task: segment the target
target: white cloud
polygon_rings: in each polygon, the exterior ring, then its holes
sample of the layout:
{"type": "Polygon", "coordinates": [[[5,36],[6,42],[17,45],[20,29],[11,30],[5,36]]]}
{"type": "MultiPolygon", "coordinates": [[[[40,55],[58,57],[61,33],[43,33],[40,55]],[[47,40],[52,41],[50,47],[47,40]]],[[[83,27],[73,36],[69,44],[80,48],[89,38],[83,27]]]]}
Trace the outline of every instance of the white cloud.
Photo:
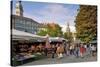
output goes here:
{"type": "Polygon", "coordinates": [[[69,9],[60,4],[49,4],[49,5],[42,7],[42,10],[41,8],[37,11],[38,10],[34,11],[35,15],[37,14],[39,16],[36,16],[38,20],[38,17],[41,17],[43,22],[44,20],[48,21],[46,20],[51,21],[58,21],[56,22],[60,21],[64,20],[63,21],[67,19],[69,13],[69,9]]]}
{"type": "Polygon", "coordinates": [[[40,10],[39,14],[46,16],[60,16],[64,15],[68,13],[68,9],[63,6],[64,5],[55,4],[51,4],[49,5],[48,5],[41,10],[40,10]]]}
{"type": "MultiPolygon", "coordinates": [[[[62,27],[62,31],[65,32],[66,32],[66,29],[67,25],[59,25],[62,27]]],[[[71,31],[72,32],[76,32],[75,27],[76,26],[69,26],[71,31]]]]}
{"type": "MultiPolygon", "coordinates": [[[[64,7],[64,5],[58,4],[49,4],[49,5],[42,7],[42,10],[41,8],[37,11],[38,10],[34,11],[34,12],[36,16],[34,16],[35,19],[40,22],[46,21],[49,22],[55,22],[59,24],[64,24],[65,22],[69,22],[71,23],[69,24],[74,26],[74,21],[75,17],[72,15],[70,15],[71,13],[69,8],[68,7],[64,7]],[[37,17],[37,15],[38,15],[38,16],[37,17]]],[[[75,12],[74,10],[73,12],[75,12]]]]}

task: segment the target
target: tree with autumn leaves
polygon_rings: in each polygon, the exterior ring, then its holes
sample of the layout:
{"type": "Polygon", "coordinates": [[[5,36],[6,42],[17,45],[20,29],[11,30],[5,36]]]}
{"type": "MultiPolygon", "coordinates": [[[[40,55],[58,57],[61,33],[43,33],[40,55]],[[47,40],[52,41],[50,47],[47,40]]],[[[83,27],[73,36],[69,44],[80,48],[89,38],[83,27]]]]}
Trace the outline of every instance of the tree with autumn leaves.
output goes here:
{"type": "Polygon", "coordinates": [[[45,25],[43,30],[42,28],[37,34],[43,36],[47,35],[47,34],[52,37],[62,37],[63,33],[60,26],[58,24],[54,23],[49,23],[45,25]]]}
{"type": "Polygon", "coordinates": [[[97,6],[92,5],[94,6],[90,5],[80,5],[80,7],[78,11],[78,13],[76,17],[75,23],[76,25],[75,24],[76,28],[77,33],[76,31],[77,35],[76,33],[78,39],[79,39],[84,42],[88,43],[94,40],[97,40],[97,6]]]}

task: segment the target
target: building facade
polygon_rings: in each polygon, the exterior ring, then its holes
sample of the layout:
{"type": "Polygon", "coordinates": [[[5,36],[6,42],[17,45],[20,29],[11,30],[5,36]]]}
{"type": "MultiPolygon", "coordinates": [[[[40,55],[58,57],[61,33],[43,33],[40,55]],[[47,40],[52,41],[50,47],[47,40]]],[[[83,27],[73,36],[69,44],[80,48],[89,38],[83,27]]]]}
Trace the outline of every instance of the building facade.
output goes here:
{"type": "Polygon", "coordinates": [[[12,28],[18,30],[30,33],[36,34],[39,30],[41,28],[41,24],[37,22],[30,18],[24,17],[23,15],[23,11],[24,13],[23,8],[21,2],[22,1],[17,1],[16,4],[16,8],[15,6],[16,10],[16,14],[15,15],[11,15],[11,20],[12,28]]]}
{"type": "Polygon", "coordinates": [[[24,31],[30,33],[36,34],[38,32],[40,25],[40,24],[32,19],[25,17],[14,15],[12,15],[12,28],[17,30],[24,31]]]}

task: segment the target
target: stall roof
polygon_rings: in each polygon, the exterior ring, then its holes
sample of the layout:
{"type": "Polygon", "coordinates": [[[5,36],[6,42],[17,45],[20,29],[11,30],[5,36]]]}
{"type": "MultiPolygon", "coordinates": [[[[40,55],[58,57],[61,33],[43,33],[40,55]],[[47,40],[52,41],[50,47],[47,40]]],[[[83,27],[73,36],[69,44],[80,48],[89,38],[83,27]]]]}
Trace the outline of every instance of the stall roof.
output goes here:
{"type": "Polygon", "coordinates": [[[94,40],[89,43],[97,43],[97,40],[94,40]]]}
{"type": "MultiPolygon", "coordinates": [[[[41,42],[42,41],[46,40],[48,38],[45,36],[41,36],[29,33],[21,31],[14,29],[12,29],[12,39],[15,40],[28,40],[32,41],[36,40],[41,42]]],[[[55,42],[62,42],[63,40],[67,40],[66,39],[59,37],[49,37],[49,41],[52,42],[52,41],[55,42]]]]}
{"type": "Polygon", "coordinates": [[[45,38],[45,37],[33,34],[21,31],[14,29],[12,29],[12,38],[15,39],[25,39],[26,40],[33,39],[37,38],[35,39],[40,38],[45,38]]]}
{"type": "Polygon", "coordinates": [[[49,41],[52,42],[52,41],[55,42],[62,42],[64,40],[68,41],[66,39],[58,37],[49,37],[49,41]]]}

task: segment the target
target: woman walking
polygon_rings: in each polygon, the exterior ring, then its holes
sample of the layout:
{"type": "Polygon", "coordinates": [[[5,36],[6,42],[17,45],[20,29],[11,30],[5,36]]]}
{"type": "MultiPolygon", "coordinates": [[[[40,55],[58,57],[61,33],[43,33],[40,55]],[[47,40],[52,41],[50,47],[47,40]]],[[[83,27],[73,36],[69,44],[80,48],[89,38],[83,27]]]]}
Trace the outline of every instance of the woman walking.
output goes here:
{"type": "Polygon", "coordinates": [[[80,47],[80,55],[83,59],[83,57],[85,50],[84,46],[82,44],[80,47]]]}
{"type": "Polygon", "coordinates": [[[61,45],[58,45],[56,53],[57,53],[58,58],[62,58],[63,56],[64,49],[63,45],[59,44],[61,45]]]}

